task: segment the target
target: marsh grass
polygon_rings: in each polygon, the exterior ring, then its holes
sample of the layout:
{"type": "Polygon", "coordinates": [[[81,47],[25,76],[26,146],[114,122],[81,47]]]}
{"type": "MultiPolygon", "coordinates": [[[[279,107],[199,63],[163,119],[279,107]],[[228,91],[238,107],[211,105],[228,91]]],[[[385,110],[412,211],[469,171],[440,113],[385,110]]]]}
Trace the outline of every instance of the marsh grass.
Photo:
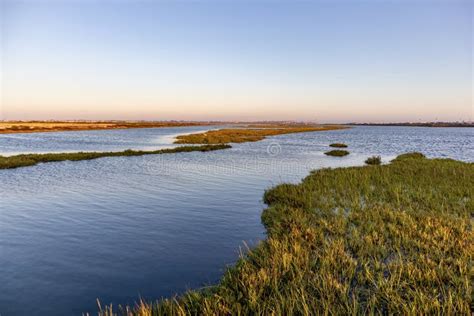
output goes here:
{"type": "Polygon", "coordinates": [[[367,158],[365,161],[366,164],[371,165],[380,165],[382,162],[382,160],[380,156],[374,156],[367,158]]]}
{"type": "Polygon", "coordinates": [[[342,157],[350,154],[349,153],[349,152],[345,150],[332,150],[328,152],[325,152],[325,155],[338,157],[342,157]]]}
{"type": "Polygon", "coordinates": [[[321,131],[333,130],[345,128],[346,127],[334,126],[287,125],[282,125],[279,127],[275,127],[278,125],[271,125],[270,127],[252,128],[234,128],[215,130],[202,133],[183,135],[177,137],[175,143],[180,144],[211,144],[234,143],[254,142],[262,140],[266,137],[284,134],[321,131]]]}
{"type": "Polygon", "coordinates": [[[117,152],[88,152],[66,153],[29,154],[25,154],[5,157],[0,155],[0,169],[8,169],[31,166],[41,163],[64,161],[71,161],[88,160],[106,157],[131,156],[153,155],[162,154],[197,151],[202,152],[231,148],[230,145],[221,144],[219,145],[185,146],[168,149],[164,149],[152,151],[128,150],[117,152]]]}
{"type": "Polygon", "coordinates": [[[261,216],[267,231],[267,239],[243,256],[236,265],[227,270],[219,284],[202,291],[190,291],[179,297],[152,302],[140,302],[136,306],[115,308],[108,306],[100,309],[99,315],[325,315],[396,314],[416,315],[423,314],[471,315],[474,238],[472,223],[474,212],[474,164],[445,159],[426,159],[420,154],[413,153],[400,156],[390,164],[374,167],[370,166],[319,170],[313,172],[299,184],[281,184],[265,192],[264,199],[268,206],[261,216]]]}
{"type": "Polygon", "coordinates": [[[349,146],[343,143],[333,143],[329,145],[330,147],[337,148],[346,148],[349,146]]]}

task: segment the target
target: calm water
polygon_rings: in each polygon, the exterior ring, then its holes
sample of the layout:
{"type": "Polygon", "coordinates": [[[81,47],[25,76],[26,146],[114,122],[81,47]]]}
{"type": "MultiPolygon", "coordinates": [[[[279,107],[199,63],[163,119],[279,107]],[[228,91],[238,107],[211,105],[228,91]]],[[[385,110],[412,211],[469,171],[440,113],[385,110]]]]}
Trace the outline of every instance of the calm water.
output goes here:
{"type": "MultiPolygon", "coordinates": [[[[348,130],[282,135],[255,143],[239,144],[228,150],[206,153],[186,153],[137,157],[104,158],[90,161],[50,163],[32,167],[0,171],[0,312],[1,316],[30,314],[65,315],[79,315],[83,312],[96,312],[96,297],[104,303],[131,304],[141,297],[149,299],[172,295],[190,288],[198,288],[217,281],[226,265],[234,263],[244,241],[251,245],[265,237],[259,217],[264,206],[261,200],[264,189],[283,181],[297,182],[312,169],[362,164],[369,155],[381,155],[386,162],[402,152],[420,151],[431,157],[447,157],[474,162],[474,128],[460,128],[356,127],[348,130]],[[342,158],[328,157],[323,154],[332,142],[348,143],[352,155],[342,158]]],[[[0,135],[0,154],[60,151],[146,149],[169,147],[174,135],[200,131],[203,127],[145,129],[34,134],[0,135]]]]}

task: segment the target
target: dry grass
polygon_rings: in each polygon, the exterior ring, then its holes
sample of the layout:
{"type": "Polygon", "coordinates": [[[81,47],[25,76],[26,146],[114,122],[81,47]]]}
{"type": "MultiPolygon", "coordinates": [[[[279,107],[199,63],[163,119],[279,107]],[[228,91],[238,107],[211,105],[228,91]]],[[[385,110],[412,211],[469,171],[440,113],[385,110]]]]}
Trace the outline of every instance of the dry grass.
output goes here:
{"type": "Polygon", "coordinates": [[[142,128],[169,127],[210,125],[212,123],[190,122],[141,122],[119,121],[83,121],[77,122],[55,121],[5,121],[0,123],[0,134],[15,133],[49,132],[68,131],[94,130],[113,129],[142,128]]]}
{"type": "Polygon", "coordinates": [[[178,136],[175,143],[182,144],[211,144],[234,143],[254,142],[262,140],[266,137],[284,134],[321,131],[333,130],[345,128],[346,127],[334,126],[322,126],[300,125],[276,125],[274,124],[270,125],[256,125],[261,127],[259,128],[234,128],[215,130],[197,134],[193,134],[178,136]]]}
{"type": "Polygon", "coordinates": [[[219,284],[204,291],[190,291],[179,297],[149,303],[141,302],[136,306],[113,309],[112,305],[100,309],[99,315],[326,315],[395,314],[416,315],[423,314],[470,315],[472,306],[474,238],[472,223],[474,212],[474,164],[440,159],[429,160],[418,154],[406,154],[387,165],[317,170],[299,184],[282,184],[266,192],[264,200],[269,206],[261,216],[268,233],[267,239],[240,259],[235,266],[227,270],[219,284]]]}

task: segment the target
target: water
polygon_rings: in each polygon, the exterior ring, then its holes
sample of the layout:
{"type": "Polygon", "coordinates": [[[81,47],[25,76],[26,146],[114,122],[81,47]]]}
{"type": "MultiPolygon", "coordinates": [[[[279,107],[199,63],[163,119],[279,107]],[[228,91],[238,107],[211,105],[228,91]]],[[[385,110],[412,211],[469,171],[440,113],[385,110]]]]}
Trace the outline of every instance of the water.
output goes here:
{"type": "MultiPolygon", "coordinates": [[[[360,165],[369,155],[381,155],[385,163],[404,151],[420,151],[431,157],[445,157],[474,162],[474,128],[356,127],[347,130],[281,135],[254,143],[236,144],[232,149],[205,153],[198,152],[148,156],[104,158],[88,161],[50,163],[31,167],[0,171],[0,315],[46,314],[51,315],[80,315],[84,312],[96,313],[96,297],[104,304],[132,304],[140,298],[152,299],[171,295],[217,282],[225,267],[235,261],[244,241],[251,246],[266,236],[259,217],[263,208],[262,195],[265,189],[284,181],[297,182],[315,168],[360,165]],[[344,158],[328,157],[323,154],[334,141],[348,143],[351,154],[344,158]]],[[[203,127],[98,131],[32,134],[0,135],[0,154],[90,150],[96,151],[134,149],[151,149],[169,147],[175,134],[202,131],[203,127]]]]}
{"type": "Polygon", "coordinates": [[[71,132],[66,132],[11,134],[0,134],[0,154],[6,156],[24,153],[76,152],[81,151],[122,151],[127,149],[148,150],[153,150],[178,146],[172,144],[175,136],[190,133],[197,133],[213,129],[217,129],[221,126],[202,127],[204,126],[162,128],[102,130],[98,130],[71,132]]]}

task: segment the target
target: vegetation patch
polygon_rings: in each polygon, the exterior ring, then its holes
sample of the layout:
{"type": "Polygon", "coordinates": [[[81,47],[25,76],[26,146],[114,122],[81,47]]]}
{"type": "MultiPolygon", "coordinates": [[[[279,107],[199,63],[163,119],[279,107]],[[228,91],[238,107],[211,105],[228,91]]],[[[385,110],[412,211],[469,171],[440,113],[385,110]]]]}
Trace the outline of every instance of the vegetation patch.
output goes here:
{"type": "Polygon", "coordinates": [[[349,153],[349,152],[345,150],[332,150],[328,152],[325,152],[325,155],[331,156],[342,157],[350,154],[349,153]]]}
{"type": "Polygon", "coordinates": [[[164,149],[152,151],[131,150],[127,150],[119,152],[88,152],[66,153],[29,154],[24,154],[6,157],[4,156],[0,156],[0,169],[9,169],[21,167],[32,166],[41,163],[64,161],[71,161],[88,160],[106,157],[131,156],[136,156],[173,153],[197,151],[202,152],[231,148],[231,145],[221,144],[219,145],[185,146],[168,149],[164,149]]]}
{"type": "Polygon", "coordinates": [[[294,315],[427,314],[470,315],[472,306],[474,237],[472,223],[474,212],[474,164],[445,159],[425,159],[419,154],[401,155],[391,163],[374,169],[370,166],[319,170],[313,172],[299,184],[282,184],[267,191],[263,197],[268,206],[261,216],[267,231],[267,239],[241,258],[234,267],[227,270],[219,284],[203,291],[190,291],[179,297],[149,303],[141,301],[137,306],[114,309],[111,305],[100,309],[100,315],[294,315]]]}
{"type": "Polygon", "coordinates": [[[367,158],[365,161],[366,164],[371,165],[380,165],[382,162],[382,160],[380,156],[374,156],[367,158]]]}
{"type": "Polygon", "coordinates": [[[349,146],[343,143],[333,143],[329,145],[330,147],[339,148],[346,148],[349,146]]]}
{"type": "Polygon", "coordinates": [[[183,135],[177,137],[175,143],[182,144],[211,144],[234,143],[254,142],[262,140],[266,137],[284,134],[321,131],[341,129],[346,127],[334,126],[322,126],[300,125],[263,125],[259,128],[234,128],[215,130],[202,133],[183,135]]]}

